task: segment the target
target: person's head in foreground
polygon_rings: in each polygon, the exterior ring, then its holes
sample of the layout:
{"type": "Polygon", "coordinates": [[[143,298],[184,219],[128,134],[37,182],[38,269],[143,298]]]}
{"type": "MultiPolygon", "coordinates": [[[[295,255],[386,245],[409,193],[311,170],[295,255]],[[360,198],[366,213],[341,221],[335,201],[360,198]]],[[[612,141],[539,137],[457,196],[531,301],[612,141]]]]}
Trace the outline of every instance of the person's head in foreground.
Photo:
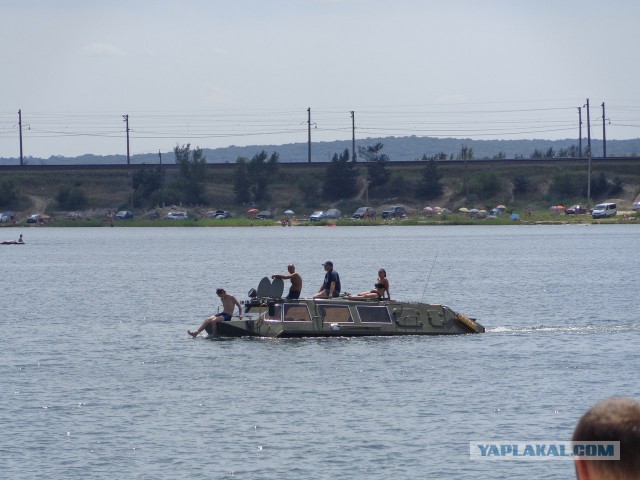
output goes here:
{"type": "Polygon", "coordinates": [[[582,416],[576,427],[572,438],[572,442],[620,442],[620,460],[595,460],[575,459],[576,476],[580,480],[640,480],[640,402],[630,398],[615,397],[603,401],[595,405],[582,416]]]}

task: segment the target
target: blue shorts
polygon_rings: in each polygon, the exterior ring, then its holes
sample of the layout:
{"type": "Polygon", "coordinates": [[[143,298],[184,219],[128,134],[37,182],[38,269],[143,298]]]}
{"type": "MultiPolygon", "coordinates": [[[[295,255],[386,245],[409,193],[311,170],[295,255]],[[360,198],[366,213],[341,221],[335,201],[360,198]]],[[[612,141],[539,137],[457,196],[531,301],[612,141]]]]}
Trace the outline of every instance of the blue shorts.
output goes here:
{"type": "Polygon", "coordinates": [[[215,317],[223,317],[223,320],[226,321],[230,321],[232,317],[231,314],[230,314],[223,312],[222,313],[216,314],[215,317]]]}
{"type": "Polygon", "coordinates": [[[300,291],[294,291],[290,289],[286,299],[299,299],[300,295],[300,291]]]}

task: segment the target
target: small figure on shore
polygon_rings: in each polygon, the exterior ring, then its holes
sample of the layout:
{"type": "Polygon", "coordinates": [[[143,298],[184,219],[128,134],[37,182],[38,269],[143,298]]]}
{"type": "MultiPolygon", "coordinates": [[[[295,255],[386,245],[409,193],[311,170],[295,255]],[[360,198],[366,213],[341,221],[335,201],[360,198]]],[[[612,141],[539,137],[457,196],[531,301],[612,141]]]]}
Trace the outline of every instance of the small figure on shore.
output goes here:
{"type": "Polygon", "coordinates": [[[239,310],[239,318],[242,319],[242,306],[234,296],[229,294],[222,288],[217,288],[216,293],[222,302],[223,307],[223,311],[206,319],[198,329],[194,331],[188,330],[188,334],[195,338],[205,329],[210,336],[214,336],[217,332],[217,322],[224,321],[231,321],[236,304],[239,310]]]}
{"type": "Polygon", "coordinates": [[[378,272],[378,277],[374,285],[375,289],[355,295],[351,295],[345,298],[353,300],[361,300],[365,299],[376,298],[379,300],[384,300],[386,292],[387,300],[391,300],[390,295],[389,287],[389,283],[385,269],[381,268],[378,272]]]}
{"type": "Polygon", "coordinates": [[[333,270],[333,265],[332,261],[327,261],[323,264],[325,271],[325,276],[324,281],[319,291],[315,294],[313,298],[331,298],[339,296],[341,289],[341,284],[339,275],[337,271],[333,270]]]}
{"type": "Polygon", "coordinates": [[[24,243],[23,236],[21,233],[19,236],[18,243],[22,244],[24,243]]]}
{"type": "Polygon", "coordinates": [[[288,274],[276,274],[271,276],[271,279],[278,278],[291,281],[291,285],[286,299],[299,299],[302,287],[302,279],[299,273],[295,271],[295,264],[291,264],[287,266],[288,274]]]}

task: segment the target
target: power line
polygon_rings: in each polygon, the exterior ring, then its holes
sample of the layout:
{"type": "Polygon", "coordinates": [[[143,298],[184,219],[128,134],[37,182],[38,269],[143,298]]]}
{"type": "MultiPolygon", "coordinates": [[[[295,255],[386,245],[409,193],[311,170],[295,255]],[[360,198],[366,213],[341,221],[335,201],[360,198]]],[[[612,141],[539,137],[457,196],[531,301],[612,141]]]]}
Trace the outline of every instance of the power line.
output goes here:
{"type": "MultiPolygon", "coordinates": [[[[285,108],[243,110],[133,111],[126,115],[107,111],[73,112],[25,112],[21,110],[22,120],[16,121],[15,113],[0,112],[0,140],[12,141],[18,137],[19,124],[30,126],[22,132],[26,139],[59,139],[90,138],[109,140],[129,136],[132,141],[191,139],[242,139],[280,136],[303,142],[305,130],[314,129],[315,141],[353,138],[356,133],[371,135],[390,136],[478,137],[508,137],[559,133],[576,131],[575,106],[563,100],[555,103],[499,102],[452,104],[366,106],[359,108],[314,108],[313,125],[310,119],[310,110],[285,108]],[[128,125],[122,128],[123,118],[128,125]],[[129,118],[135,122],[128,126],[129,118]],[[357,112],[357,124],[353,112],[357,112]]],[[[640,106],[634,103],[625,104],[619,101],[614,105],[607,104],[609,128],[640,129],[640,106]]],[[[600,125],[599,120],[594,118],[594,125],[600,125]]]]}

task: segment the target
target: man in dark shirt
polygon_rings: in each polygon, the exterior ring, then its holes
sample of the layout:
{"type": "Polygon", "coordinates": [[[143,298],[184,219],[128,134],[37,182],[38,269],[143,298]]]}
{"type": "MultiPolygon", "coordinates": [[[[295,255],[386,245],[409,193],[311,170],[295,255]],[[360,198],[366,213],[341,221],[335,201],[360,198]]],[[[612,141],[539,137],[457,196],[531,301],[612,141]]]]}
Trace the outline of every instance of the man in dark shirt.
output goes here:
{"type": "Polygon", "coordinates": [[[333,268],[333,263],[330,261],[326,261],[323,265],[326,273],[325,276],[324,281],[320,289],[314,296],[314,298],[329,298],[338,297],[340,293],[341,287],[339,275],[333,268]]]}

